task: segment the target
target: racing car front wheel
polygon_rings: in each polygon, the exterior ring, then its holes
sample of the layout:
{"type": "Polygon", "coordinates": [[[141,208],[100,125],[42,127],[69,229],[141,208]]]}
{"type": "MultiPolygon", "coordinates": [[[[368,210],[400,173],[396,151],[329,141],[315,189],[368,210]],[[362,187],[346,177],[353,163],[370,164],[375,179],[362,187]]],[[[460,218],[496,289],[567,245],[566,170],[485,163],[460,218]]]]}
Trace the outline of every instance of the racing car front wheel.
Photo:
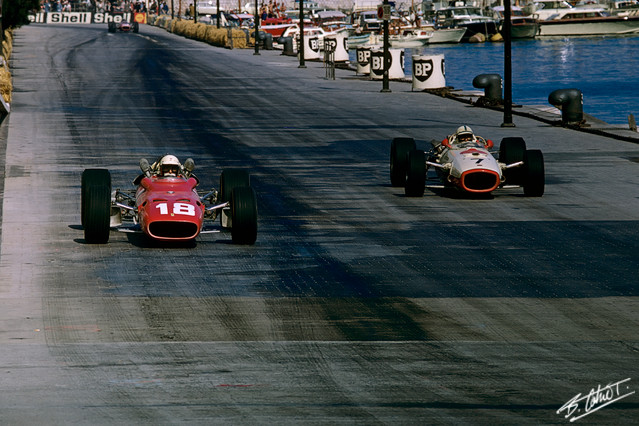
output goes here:
{"type": "Polygon", "coordinates": [[[257,236],[257,205],[255,192],[252,187],[245,186],[243,187],[237,187],[233,189],[231,197],[231,205],[232,227],[231,229],[232,241],[237,244],[254,244],[257,236]]]}
{"type": "MultiPolygon", "coordinates": [[[[526,144],[523,138],[519,137],[507,137],[502,139],[499,150],[499,161],[505,164],[511,164],[523,161],[526,150],[526,144]]],[[[513,167],[504,171],[505,183],[509,185],[522,185],[525,177],[525,173],[523,167],[513,167]]]]}
{"type": "Polygon", "coordinates": [[[244,169],[232,168],[227,168],[222,171],[220,178],[220,197],[219,202],[222,203],[230,201],[232,192],[235,187],[239,187],[250,186],[250,177],[248,172],[244,169]]]}
{"type": "Polygon", "coordinates": [[[543,156],[542,152],[539,150],[526,150],[524,157],[524,165],[525,169],[523,187],[525,196],[534,197],[540,197],[543,195],[545,187],[545,170],[543,156]]]}
{"type": "Polygon", "coordinates": [[[408,165],[407,176],[405,184],[405,195],[409,197],[420,197],[424,195],[425,188],[426,168],[425,152],[420,150],[411,150],[408,155],[408,165]]]}
{"type": "Polygon", "coordinates": [[[85,241],[92,244],[102,244],[108,242],[110,229],[111,186],[111,179],[109,171],[105,169],[86,169],[82,175],[81,202],[81,220],[84,231],[85,241]]]}
{"type": "Polygon", "coordinates": [[[85,210],[86,200],[85,200],[88,187],[105,185],[111,188],[111,181],[110,172],[106,169],[85,169],[82,174],[81,187],[81,223],[84,228],[86,217],[86,208],[85,210]]]}
{"type": "Polygon", "coordinates": [[[392,187],[400,187],[405,185],[408,166],[408,153],[417,148],[413,138],[398,137],[392,140],[390,154],[390,174],[392,187]]]}

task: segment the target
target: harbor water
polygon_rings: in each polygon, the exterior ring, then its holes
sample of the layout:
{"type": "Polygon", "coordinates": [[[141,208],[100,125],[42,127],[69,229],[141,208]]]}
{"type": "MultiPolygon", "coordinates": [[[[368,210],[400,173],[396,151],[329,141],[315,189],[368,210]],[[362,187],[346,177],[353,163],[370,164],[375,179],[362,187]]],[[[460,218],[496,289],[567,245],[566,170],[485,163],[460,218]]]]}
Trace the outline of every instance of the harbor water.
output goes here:
{"type": "MultiPolygon", "coordinates": [[[[639,43],[639,36],[629,37],[586,37],[513,40],[511,54],[513,103],[527,105],[549,105],[548,96],[553,90],[574,88],[582,91],[584,100],[583,111],[608,123],[628,126],[628,114],[634,114],[639,121],[639,43]]],[[[472,80],[479,74],[498,74],[504,77],[504,43],[466,43],[427,46],[417,49],[405,49],[405,75],[411,77],[411,56],[443,54],[445,58],[446,84],[460,90],[482,90],[472,87],[472,80]]],[[[351,49],[351,60],[355,62],[355,51],[351,49]]]]}

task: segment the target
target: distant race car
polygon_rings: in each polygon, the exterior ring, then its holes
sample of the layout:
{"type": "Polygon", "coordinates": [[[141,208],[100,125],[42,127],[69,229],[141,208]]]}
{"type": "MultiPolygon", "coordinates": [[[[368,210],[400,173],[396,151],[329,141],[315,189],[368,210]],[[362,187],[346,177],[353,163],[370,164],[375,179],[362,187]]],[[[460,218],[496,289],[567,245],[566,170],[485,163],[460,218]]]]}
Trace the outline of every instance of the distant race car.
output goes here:
{"type": "Polygon", "coordinates": [[[250,185],[250,177],[247,171],[242,169],[223,169],[220,179],[220,192],[214,189],[205,193],[198,193],[196,187],[199,181],[193,173],[194,161],[188,158],[177,174],[164,176],[142,158],[139,165],[143,173],[133,181],[135,189],[129,190],[112,189],[110,172],[106,169],[85,169],[82,175],[81,194],[81,218],[86,243],[104,244],[108,242],[111,230],[123,232],[143,233],[151,239],[159,241],[192,241],[201,233],[221,232],[219,228],[214,227],[213,223],[219,215],[222,228],[231,230],[232,242],[239,244],[254,244],[257,236],[257,205],[255,191],[250,185]]]}
{"type": "Polygon", "coordinates": [[[524,139],[520,137],[508,137],[501,140],[498,158],[494,157],[490,150],[493,145],[492,141],[474,135],[471,141],[457,141],[452,136],[441,142],[431,141],[432,147],[428,152],[417,150],[414,138],[394,138],[391,144],[390,161],[391,185],[405,187],[405,195],[412,197],[422,197],[426,188],[454,188],[469,194],[486,194],[498,189],[523,187],[525,196],[538,197],[543,195],[545,187],[545,173],[543,156],[541,150],[527,150],[524,139]]]}
{"type": "Polygon", "coordinates": [[[118,22],[108,22],[108,32],[112,33],[119,32],[128,32],[139,33],[139,26],[138,22],[133,22],[131,23],[125,20],[118,22]]]}

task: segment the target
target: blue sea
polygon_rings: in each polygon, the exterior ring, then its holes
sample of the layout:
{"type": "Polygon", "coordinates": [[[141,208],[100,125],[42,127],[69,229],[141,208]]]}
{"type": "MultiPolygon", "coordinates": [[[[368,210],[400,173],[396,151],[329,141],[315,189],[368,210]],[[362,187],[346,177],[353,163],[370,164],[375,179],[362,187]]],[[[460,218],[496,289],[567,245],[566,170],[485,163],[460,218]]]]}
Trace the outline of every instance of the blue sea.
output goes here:
{"type": "MultiPolygon", "coordinates": [[[[631,113],[639,120],[639,36],[627,37],[585,37],[519,40],[512,40],[512,87],[514,104],[535,105],[548,105],[548,94],[557,89],[575,88],[582,91],[584,100],[584,112],[611,124],[628,125],[627,115],[631,113]]],[[[472,80],[479,74],[494,73],[504,76],[504,44],[487,42],[479,44],[464,43],[447,45],[433,45],[418,49],[405,49],[405,75],[410,78],[412,65],[411,55],[443,54],[445,58],[446,85],[463,90],[482,90],[472,87],[472,80]]]]}

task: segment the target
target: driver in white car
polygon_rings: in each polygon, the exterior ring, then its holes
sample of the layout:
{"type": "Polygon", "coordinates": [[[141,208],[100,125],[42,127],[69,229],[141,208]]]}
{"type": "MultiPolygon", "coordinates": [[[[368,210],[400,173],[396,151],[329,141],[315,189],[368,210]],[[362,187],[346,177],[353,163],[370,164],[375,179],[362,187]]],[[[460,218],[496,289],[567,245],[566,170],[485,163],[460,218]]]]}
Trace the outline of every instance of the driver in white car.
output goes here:
{"type": "Polygon", "coordinates": [[[444,147],[450,148],[455,145],[460,144],[466,144],[470,142],[474,143],[478,146],[483,147],[489,149],[493,147],[493,142],[484,138],[480,136],[476,136],[473,131],[468,125],[463,125],[458,127],[455,133],[449,136],[442,141],[441,145],[444,147]]]}

